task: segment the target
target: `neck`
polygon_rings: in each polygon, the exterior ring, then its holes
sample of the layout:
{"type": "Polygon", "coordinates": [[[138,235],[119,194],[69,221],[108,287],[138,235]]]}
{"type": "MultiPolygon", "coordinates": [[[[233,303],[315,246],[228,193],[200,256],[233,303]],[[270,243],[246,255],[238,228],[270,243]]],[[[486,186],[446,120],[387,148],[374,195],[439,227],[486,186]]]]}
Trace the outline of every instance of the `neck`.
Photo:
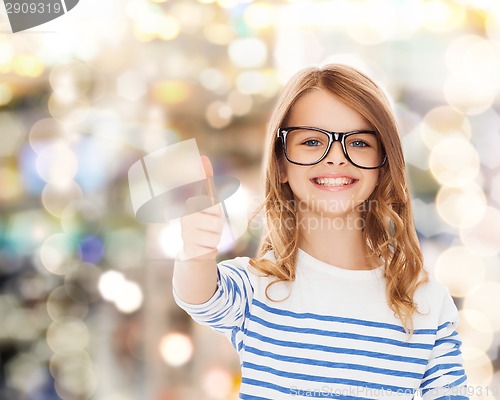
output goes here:
{"type": "Polygon", "coordinates": [[[300,232],[299,247],[310,255],[319,260],[341,268],[356,270],[363,270],[376,268],[379,264],[380,260],[369,253],[363,233],[362,229],[364,224],[361,215],[358,211],[354,210],[346,214],[335,216],[321,214],[308,212],[302,212],[298,215],[300,223],[300,232]]]}

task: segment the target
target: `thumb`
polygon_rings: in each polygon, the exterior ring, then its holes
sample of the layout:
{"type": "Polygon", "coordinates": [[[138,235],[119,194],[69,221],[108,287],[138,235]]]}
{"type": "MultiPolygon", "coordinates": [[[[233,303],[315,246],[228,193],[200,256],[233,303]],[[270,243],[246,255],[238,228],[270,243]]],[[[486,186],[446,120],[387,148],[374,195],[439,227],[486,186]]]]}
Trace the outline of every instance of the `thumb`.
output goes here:
{"type": "Polygon", "coordinates": [[[206,156],[200,156],[201,161],[204,169],[207,181],[208,190],[210,198],[212,205],[216,204],[215,203],[215,197],[213,181],[213,168],[211,163],[208,157],[206,156]]]}
{"type": "Polygon", "coordinates": [[[202,155],[200,157],[204,170],[206,177],[208,178],[214,175],[213,170],[213,168],[210,159],[206,156],[202,155]]]}

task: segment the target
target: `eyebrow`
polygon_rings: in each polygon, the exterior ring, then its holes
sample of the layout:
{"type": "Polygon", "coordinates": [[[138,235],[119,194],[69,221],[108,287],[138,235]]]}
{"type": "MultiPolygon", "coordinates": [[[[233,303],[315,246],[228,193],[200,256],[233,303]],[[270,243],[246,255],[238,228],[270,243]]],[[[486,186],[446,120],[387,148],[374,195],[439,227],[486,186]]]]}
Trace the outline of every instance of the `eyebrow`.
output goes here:
{"type": "Polygon", "coordinates": [[[348,130],[344,130],[340,131],[334,130],[330,131],[330,130],[312,125],[285,125],[280,127],[280,129],[302,128],[305,129],[314,129],[331,133],[341,133],[362,132],[373,132],[377,133],[379,132],[375,129],[371,127],[367,128],[361,128],[348,130]]]}

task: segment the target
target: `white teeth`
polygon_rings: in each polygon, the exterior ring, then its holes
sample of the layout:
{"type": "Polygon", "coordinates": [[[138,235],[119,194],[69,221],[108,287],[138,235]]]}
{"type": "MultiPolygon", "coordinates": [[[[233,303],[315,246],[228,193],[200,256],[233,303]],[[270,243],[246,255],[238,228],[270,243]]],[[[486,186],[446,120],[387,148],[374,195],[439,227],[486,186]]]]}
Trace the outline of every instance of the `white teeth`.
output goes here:
{"type": "Polygon", "coordinates": [[[354,180],[349,178],[344,177],[340,177],[338,178],[315,178],[315,182],[320,185],[327,186],[341,186],[350,184],[354,182],[354,180]]]}

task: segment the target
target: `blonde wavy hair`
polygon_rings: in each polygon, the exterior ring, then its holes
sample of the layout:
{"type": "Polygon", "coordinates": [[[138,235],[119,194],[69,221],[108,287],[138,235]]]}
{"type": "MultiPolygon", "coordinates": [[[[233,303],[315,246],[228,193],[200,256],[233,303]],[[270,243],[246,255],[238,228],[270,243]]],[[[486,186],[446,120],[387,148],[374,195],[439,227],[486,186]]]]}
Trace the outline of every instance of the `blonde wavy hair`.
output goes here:
{"type": "Polygon", "coordinates": [[[322,89],[335,95],[365,118],[374,130],[380,133],[380,139],[387,156],[387,161],[380,171],[378,184],[368,200],[374,201],[377,206],[364,213],[365,220],[363,234],[369,251],[385,261],[386,298],[389,306],[409,334],[413,332],[413,314],[418,311],[413,298],[417,287],[428,280],[428,275],[423,266],[423,258],[414,226],[410,197],[406,179],[405,166],[397,125],[388,100],[382,91],[370,78],[353,68],[345,65],[332,64],[319,68],[307,68],[295,75],[283,90],[272,115],[268,128],[264,161],[265,198],[262,207],[265,212],[265,231],[256,257],[249,261],[252,266],[266,275],[277,278],[266,288],[266,296],[270,286],[278,282],[295,281],[296,273],[295,268],[298,251],[299,235],[299,222],[296,217],[292,192],[288,184],[280,182],[280,170],[284,157],[282,147],[276,132],[285,122],[294,103],[305,93],[313,89],[322,89]],[[274,251],[276,263],[269,261],[263,257],[270,250],[274,251]],[[283,221],[292,221],[284,225],[283,221]]]}

